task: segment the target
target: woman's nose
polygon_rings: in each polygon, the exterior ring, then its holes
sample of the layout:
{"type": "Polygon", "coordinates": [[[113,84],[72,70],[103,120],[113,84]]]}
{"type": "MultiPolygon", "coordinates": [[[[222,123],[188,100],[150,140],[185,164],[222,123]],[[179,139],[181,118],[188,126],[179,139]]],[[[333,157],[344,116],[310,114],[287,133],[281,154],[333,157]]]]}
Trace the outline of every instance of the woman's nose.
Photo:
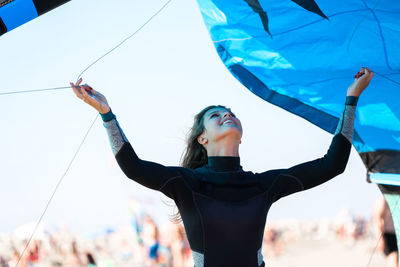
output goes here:
{"type": "Polygon", "coordinates": [[[227,113],[226,111],[223,115],[223,118],[228,117],[226,116],[232,117],[232,114],[231,113],[227,111],[227,113]]]}

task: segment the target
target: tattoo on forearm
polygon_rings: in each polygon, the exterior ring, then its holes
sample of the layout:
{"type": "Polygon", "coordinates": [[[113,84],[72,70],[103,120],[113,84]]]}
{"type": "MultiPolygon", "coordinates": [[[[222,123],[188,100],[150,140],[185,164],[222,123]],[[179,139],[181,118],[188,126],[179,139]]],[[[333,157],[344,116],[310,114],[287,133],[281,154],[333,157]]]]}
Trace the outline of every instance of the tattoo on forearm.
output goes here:
{"type": "Polygon", "coordinates": [[[116,155],[125,143],[129,142],[128,141],[122,130],[119,125],[116,119],[115,118],[111,120],[106,122],[103,122],[104,127],[106,128],[109,139],[110,144],[114,155],[116,155]]]}
{"type": "Polygon", "coordinates": [[[356,106],[354,105],[345,105],[345,108],[343,112],[337,127],[335,134],[341,133],[342,135],[348,139],[351,144],[353,137],[354,125],[356,106]]]}

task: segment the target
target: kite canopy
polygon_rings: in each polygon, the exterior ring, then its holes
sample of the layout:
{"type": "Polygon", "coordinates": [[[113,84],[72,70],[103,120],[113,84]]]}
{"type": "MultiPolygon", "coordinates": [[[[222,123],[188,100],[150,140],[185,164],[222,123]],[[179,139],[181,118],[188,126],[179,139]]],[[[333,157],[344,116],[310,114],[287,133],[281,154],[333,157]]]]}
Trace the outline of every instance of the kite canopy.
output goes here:
{"type": "Polygon", "coordinates": [[[343,108],[347,89],[353,80],[354,74],[363,66],[369,66],[376,74],[369,87],[363,94],[359,101],[355,126],[354,146],[360,154],[369,171],[374,172],[400,173],[400,164],[393,164],[400,161],[400,54],[397,49],[400,45],[400,1],[342,1],[338,4],[328,0],[313,1],[231,0],[198,0],[203,17],[219,55],[226,66],[236,78],[255,94],[267,101],[302,117],[330,133],[334,132],[343,108]]]}
{"type": "Polygon", "coordinates": [[[57,7],[69,1],[70,0],[0,0],[0,35],[12,30],[17,27],[57,7]]]}
{"type": "MultiPolygon", "coordinates": [[[[356,72],[363,66],[371,68],[375,75],[369,87],[363,94],[358,103],[353,144],[360,155],[369,173],[400,174],[400,54],[397,50],[400,46],[400,1],[364,0],[345,0],[340,2],[328,0],[197,0],[206,25],[219,55],[226,66],[237,79],[252,92],[267,101],[301,117],[333,134],[343,109],[347,88],[351,83],[356,72]]],[[[393,185],[387,185],[392,187],[390,192],[398,196],[400,191],[393,189],[393,185]]],[[[392,206],[399,201],[390,201],[392,205],[391,210],[397,208],[392,206]]],[[[400,183],[400,175],[393,178],[400,183]]],[[[400,214],[394,215],[395,220],[399,220],[400,214]]]]}

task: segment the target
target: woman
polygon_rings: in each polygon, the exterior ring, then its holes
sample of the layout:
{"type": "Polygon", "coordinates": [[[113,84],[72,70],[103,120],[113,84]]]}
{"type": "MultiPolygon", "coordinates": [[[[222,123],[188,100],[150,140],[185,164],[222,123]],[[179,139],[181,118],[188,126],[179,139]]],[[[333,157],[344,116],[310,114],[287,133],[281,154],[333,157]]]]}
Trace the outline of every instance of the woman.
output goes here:
{"type": "Polygon", "coordinates": [[[242,127],[238,118],[225,106],[209,106],[196,115],[194,124],[191,130],[185,155],[181,167],[171,167],[140,159],[136,154],[121,129],[104,96],[87,85],[80,86],[82,80],[70,85],[78,97],[96,109],[101,115],[110,140],[112,150],[120,167],[127,177],[147,187],[160,191],[174,200],[179,210],[187,235],[196,267],[207,266],[236,266],[240,267],[265,266],[261,252],[261,248],[267,213],[271,204],[280,198],[296,192],[314,187],[330,179],[344,171],[350,153],[356,105],[359,97],[374,75],[368,68],[362,68],[348,89],[344,111],[329,149],[324,157],[286,169],[279,169],[258,173],[242,170],[238,153],[242,135],[242,127]]]}

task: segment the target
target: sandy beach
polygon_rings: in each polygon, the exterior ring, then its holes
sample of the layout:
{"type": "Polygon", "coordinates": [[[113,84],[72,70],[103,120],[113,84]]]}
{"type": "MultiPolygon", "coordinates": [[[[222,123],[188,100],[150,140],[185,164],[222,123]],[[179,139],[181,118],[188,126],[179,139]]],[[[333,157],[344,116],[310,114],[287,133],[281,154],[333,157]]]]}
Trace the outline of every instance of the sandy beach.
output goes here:
{"type": "Polygon", "coordinates": [[[385,266],[385,259],[382,252],[378,251],[373,252],[376,242],[375,240],[366,240],[358,241],[352,244],[345,244],[334,239],[320,239],[320,240],[305,238],[300,238],[286,245],[283,252],[280,256],[268,257],[264,258],[267,267],[339,267],[381,267],[385,266]],[[369,265],[368,265],[371,255],[373,256],[369,265]]]}
{"type": "MultiPolygon", "coordinates": [[[[92,266],[87,264],[87,253],[91,254],[96,261],[96,267],[123,267],[127,266],[150,267],[184,267],[193,266],[191,252],[184,234],[182,224],[172,224],[157,226],[149,217],[144,225],[143,231],[138,236],[133,228],[127,226],[120,229],[108,230],[102,234],[90,239],[85,238],[76,233],[70,232],[66,229],[56,232],[51,232],[43,227],[37,236],[37,241],[33,241],[25,254],[25,264],[20,266],[50,267],[55,266],[61,267],[92,266]],[[153,246],[155,241],[158,245],[157,258],[149,258],[149,248],[153,246]],[[36,259],[29,260],[28,254],[33,255],[37,254],[36,259]],[[158,242],[154,237],[155,231],[159,231],[158,242]]],[[[379,238],[374,231],[373,225],[365,219],[342,220],[345,216],[340,218],[305,221],[294,220],[282,221],[270,221],[265,229],[262,250],[266,267],[386,267],[385,258],[383,252],[376,248],[379,238]]],[[[15,234],[0,234],[0,256],[9,265],[0,265],[2,267],[8,267],[15,266],[15,247],[20,254],[24,246],[24,241],[15,234]]]]}

